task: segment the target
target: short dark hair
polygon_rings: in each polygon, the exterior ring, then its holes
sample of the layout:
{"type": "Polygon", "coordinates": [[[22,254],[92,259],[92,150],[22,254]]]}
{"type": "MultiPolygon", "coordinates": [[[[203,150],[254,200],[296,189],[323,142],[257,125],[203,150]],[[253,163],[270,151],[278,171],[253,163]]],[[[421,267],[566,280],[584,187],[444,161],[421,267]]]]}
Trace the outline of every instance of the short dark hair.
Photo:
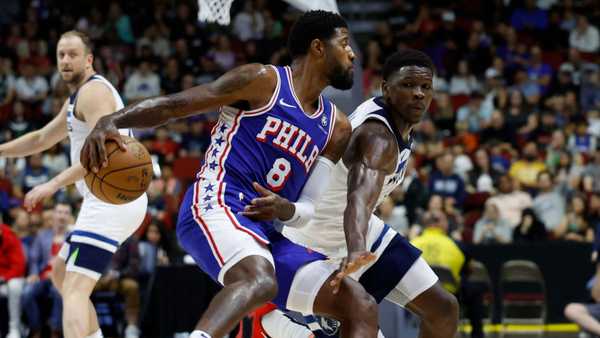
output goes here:
{"type": "Polygon", "coordinates": [[[73,36],[78,37],[79,37],[84,45],[84,49],[87,54],[92,54],[92,44],[91,40],[88,35],[80,31],[75,30],[71,30],[66,32],[65,32],[61,35],[59,40],[65,37],[73,36]]]}
{"type": "Polygon", "coordinates": [[[428,68],[435,74],[435,67],[430,57],[424,53],[415,49],[403,48],[394,53],[387,58],[384,64],[382,74],[383,72],[383,79],[387,81],[396,71],[405,66],[416,66],[428,68]]]}
{"type": "Polygon", "coordinates": [[[311,43],[315,39],[326,40],[331,38],[335,33],[335,28],[347,28],[348,26],[346,22],[342,16],[336,13],[320,10],[313,10],[304,13],[294,24],[291,29],[288,38],[288,50],[292,58],[306,55],[311,43]]]}

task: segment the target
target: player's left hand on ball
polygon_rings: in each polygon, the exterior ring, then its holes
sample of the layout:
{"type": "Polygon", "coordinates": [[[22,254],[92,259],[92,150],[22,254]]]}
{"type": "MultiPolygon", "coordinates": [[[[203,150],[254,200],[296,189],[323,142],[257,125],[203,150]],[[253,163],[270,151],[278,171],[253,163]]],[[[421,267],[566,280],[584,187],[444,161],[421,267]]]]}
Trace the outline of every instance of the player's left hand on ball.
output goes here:
{"type": "Polygon", "coordinates": [[[371,252],[367,251],[359,251],[355,252],[351,252],[347,257],[343,259],[340,265],[340,268],[334,279],[329,284],[334,288],[333,293],[336,294],[338,293],[343,278],[357,271],[364,266],[370,263],[376,259],[376,255],[371,252]]]}
{"type": "Polygon", "coordinates": [[[34,188],[27,193],[24,200],[24,205],[27,211],[31,211],[35,206],[46,198],[50,197],[59,189],[51,182],[47,182],[34,188]]]}
{"type": "Polygon", "coordinates": [[[287,210],[291,209],[291,203],[286,199],[254,182],[253,185],[255,189],[260,195],[260,197],[255,198],[246,206],[241,214],[255,220],[263,220],[286,219],[287,210]]]}

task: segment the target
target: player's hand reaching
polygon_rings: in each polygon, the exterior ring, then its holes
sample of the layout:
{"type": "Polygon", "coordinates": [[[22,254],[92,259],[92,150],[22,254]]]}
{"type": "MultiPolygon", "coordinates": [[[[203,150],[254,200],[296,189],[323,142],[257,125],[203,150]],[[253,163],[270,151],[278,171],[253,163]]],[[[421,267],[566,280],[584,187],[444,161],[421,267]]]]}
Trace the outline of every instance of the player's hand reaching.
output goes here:
{"type": "Polygon", "coordinates": [[[291,202],[275,193],[254,182],[253,185],[255,189],[260,195],[260,197],[255,198],[246,206],[241,214],[255,220],[261,221],[278,219],[281,220],[288,220],[294,215],[294,207],[291,202]]]}
{"type": "Polygon", "coordinates": [[[27,211],[31,211],[35,206],[46,198],[51,197],[59,188],[52,180],[43,184],[39,185],[35,187],[26,194],[24,201],[24,206],[27,211]]]}
{"type": "Polygon", "coordinates": [[[372,252],[366,251],[357,251],[349,253],[347,257],[342,260],[340,267],[334,279],[329,283],[333,288],[333,293],[336,294],[338,293],[343,278],[357,271],[364,266],[374,261],[376,257],[372,252]]]}
{"type": "Polygon", "coordinates": [[[126,151],[127,149],[115,124],[109,115],[100,118],[94,128],[87,137],[80,154],[80,160],[83,167],[95,173],[102,167],[106,167],[108,163],[105,145],[106,141],[115,141],[122,151],[126,151]]]}

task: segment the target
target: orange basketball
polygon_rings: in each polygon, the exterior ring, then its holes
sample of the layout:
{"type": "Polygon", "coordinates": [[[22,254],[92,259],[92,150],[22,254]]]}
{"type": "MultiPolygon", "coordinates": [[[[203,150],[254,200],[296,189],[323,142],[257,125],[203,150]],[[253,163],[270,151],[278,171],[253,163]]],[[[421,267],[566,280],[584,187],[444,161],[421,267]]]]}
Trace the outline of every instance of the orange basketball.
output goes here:
{"type": "Polygon", "coordinates": [[[106,144],[106,149],[108,161],[108,165],[100,169],[98,173],[89,172],[85,177],[85,181],[88,188],[96,197],[105,202],[113,204],[124,204],[133,201],[142,195],[147,189],[151,181],[153,174],[152,161],[149,153],[143,145],[133,138],[121,136],[127,148],[127,151],[120,150],[115,142],[109,140],[106,144]]]}

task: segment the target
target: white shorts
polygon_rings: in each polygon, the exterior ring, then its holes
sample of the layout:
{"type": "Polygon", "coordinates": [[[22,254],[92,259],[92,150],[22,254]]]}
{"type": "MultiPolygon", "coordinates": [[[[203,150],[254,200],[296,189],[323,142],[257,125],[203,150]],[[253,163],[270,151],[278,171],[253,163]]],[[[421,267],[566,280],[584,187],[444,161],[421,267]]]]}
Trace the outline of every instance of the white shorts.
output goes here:
{"type": "MultiPolygon", "coordinates": [[[[420,251],[409,243],[405,238],[384,224],[377,234],[371,227],[367,237],[367,247],[378,257],[375,261],[365,266],[350,276],[361,283],[368,293],[372,295],[378,303],[385,298],[401,306],[405,305],[430,288],[438,281],[438,277],[420,255],[420,251]]],[[[300,308],[303,314],[312,314],[314,301],[323,284],[318,285],[306,281],[326,280],[323,275],[329,276],[338,269],[341,259],[337,258],[324,262],[313,262],[300,269],[293,281],[288,301],[298,302],[288,308],[300,308]]]]}
{"type": "Polygon", "coordinates": [[[146,193],[136,200],[127,204],[115,205],[103,202],[88,192],[84,196],[83,202],[74,227],[58,253],[58,257],[66,262],[66,271],[81,273],[97,281],[108,266],[113,255],[121,244],[138,229],[145,217],[148,201],[146,193]]]}

